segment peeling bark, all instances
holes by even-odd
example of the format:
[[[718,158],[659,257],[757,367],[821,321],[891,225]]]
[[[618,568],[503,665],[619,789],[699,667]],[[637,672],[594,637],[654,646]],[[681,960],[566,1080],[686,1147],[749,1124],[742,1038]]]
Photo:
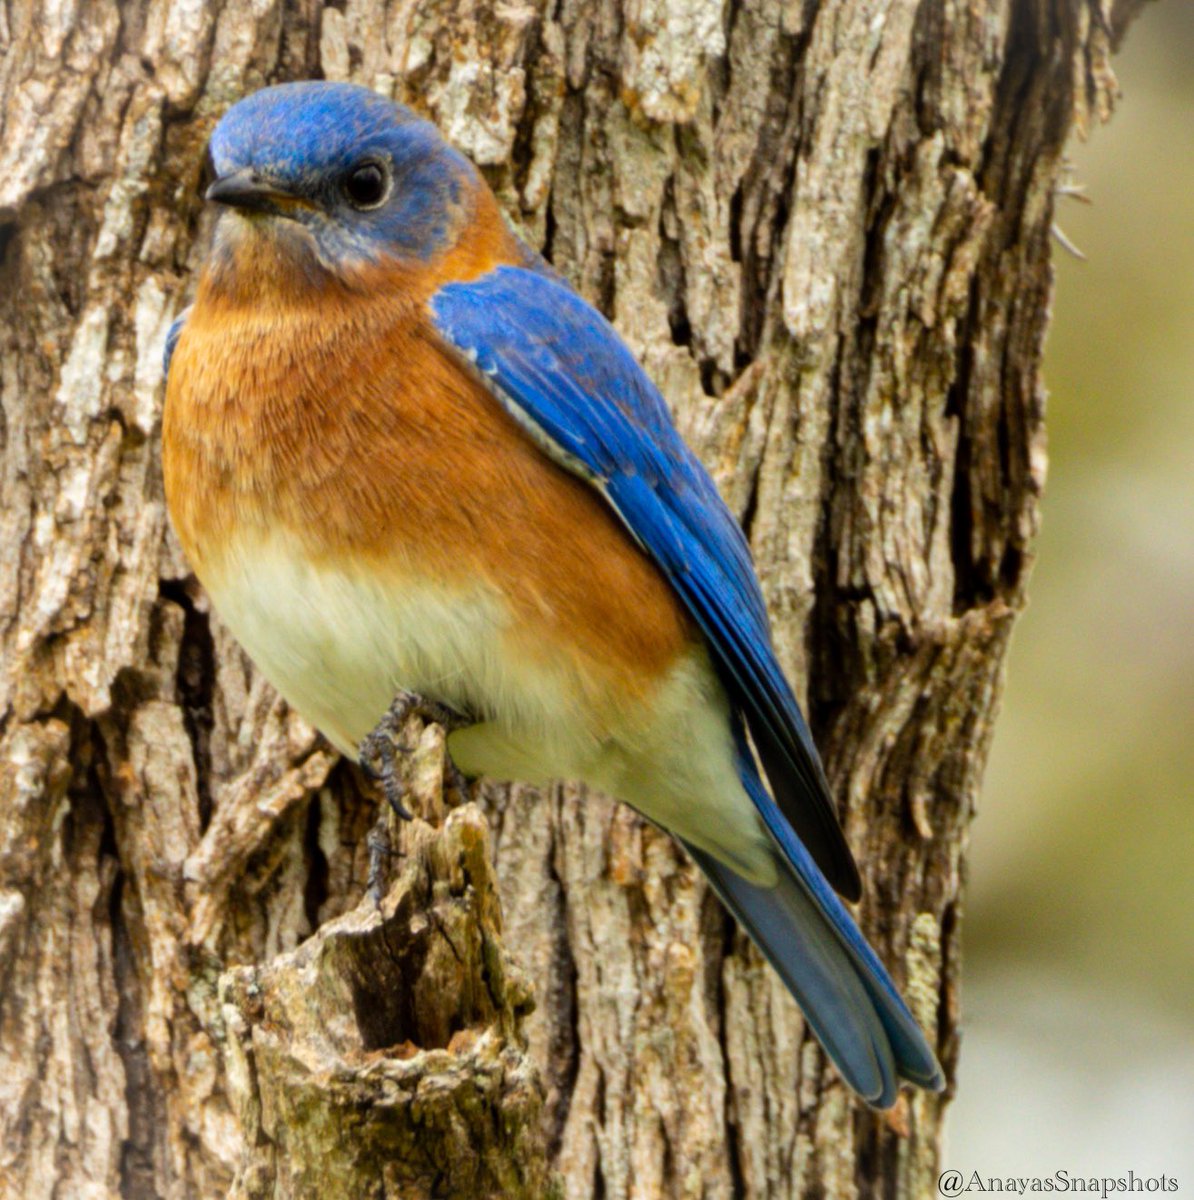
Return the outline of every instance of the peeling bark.
[[[909,1096],[886,1118],[856,1104],[806,1034],[795,1006],[669,839],[622,808],[572,788],[481,787],[473,804],[441,791],[437,731],[422,731],[411,769],[420,807],[379,909],[363,891],[377,795],[255,674],[191,578],[165,521],[157,443],[162,339],[189,296],[210,226],[196,189],[205,137],[231,102],[269,81],[317,76],[366,82],[424,111],[484,170],[514,222],[624,333],[749,531],[785,665],[803,693],[867,886],[859,917],[953,1070],[957,1052],[959,907],[965,835],[990,739],[1010,627],[1023,599],[1045,465],[1040,357],[1049,301],[1052,197],[1068,133],[1109,112],[1115,89],[1108,58],[1138,0],[517,0],[367,0],[325,9],[313,1],[18,3],[0,12],[0,490],[0,1197],[477,1196],[731,1197],[929,1195],[946,1097]]]

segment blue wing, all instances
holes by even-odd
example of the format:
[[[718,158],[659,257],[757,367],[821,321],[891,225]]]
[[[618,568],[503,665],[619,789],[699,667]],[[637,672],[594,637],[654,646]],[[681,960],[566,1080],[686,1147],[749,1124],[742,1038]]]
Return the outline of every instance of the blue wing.
[[[441,336],[474,364],[500,402],[546,452],[599,489],[646,552],[658,563],[703,631],[733,701],[745,716],[778,804],[831,884],[849,900],[862,892],[856,865],[837,821],[823,771],[804,718],[774,655],[766,611],[745,538],[711,479],[676,431],[662,398],[610,324],[562,282],[543,272],[505,265],[474,281],[444,285],[431,299],[432,317]]]

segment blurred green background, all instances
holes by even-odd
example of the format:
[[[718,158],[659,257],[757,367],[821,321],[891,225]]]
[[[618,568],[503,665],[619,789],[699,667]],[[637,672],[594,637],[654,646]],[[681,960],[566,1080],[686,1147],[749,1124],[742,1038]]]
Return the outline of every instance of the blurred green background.
[[[971,876],[964,927],[963,1034],[959,1095],[950,1120],[944,1166],[987,1174],[1167,1172],[1194,1194],[1194,2],[1169,0],[1144,8],[1115,64],[1123,95],[1111,122],[1069,148],[1077,182],[1085,183],[1093,206],[1060,199],[1056,222],[1089,259],[1079,263],[1058,247],[1054,319],[1046,354],[1050,462],[1037,564],[1011,651],[1007,691],[971,843]]]

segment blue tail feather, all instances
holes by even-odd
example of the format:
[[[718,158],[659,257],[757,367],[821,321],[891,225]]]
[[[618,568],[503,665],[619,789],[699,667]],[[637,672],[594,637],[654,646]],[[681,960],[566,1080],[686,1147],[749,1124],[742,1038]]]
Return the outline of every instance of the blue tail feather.
[[[722,899],[776,969],[799,1004],[809,1024],[848,1084],[874,1107],[886,1108],[895,1102],[900,1078],[935,1091],[945,1085],[942,1072],[921,1030],[904,1003],[888,973],[763,786],[751,762],[742,759],[739,776],[772,834],[779,883],[768,888],[746,880],[704,851],[686,846]]]

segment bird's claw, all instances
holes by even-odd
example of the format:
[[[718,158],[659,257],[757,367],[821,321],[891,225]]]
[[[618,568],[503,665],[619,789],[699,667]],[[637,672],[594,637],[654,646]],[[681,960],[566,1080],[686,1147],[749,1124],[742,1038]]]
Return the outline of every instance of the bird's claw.
[[[400,691],[377,725],[360,743],[358,755],[362,768],[373,778],[381,784],[387,803],[395,815],[403,820],[413,820],[413,815],[403,802],[404,788],[400,775],[397,756],[399,752],[409,754],[415,749],[401,740],[407,720],[414,714],[449,731],[470,725],[469,718],[447,704],[407,691]],[[464,795],[463,776],[450,757],[445,756],[445,774],[452,784]]]
[[[395,815],[404,820],[411,820],[413,815],[403,803],[404,788],[400,777],[397,758],[397,746],[384,717],[382,722],[362,740],[358,753],[361,766],[374,780],[380,783],[388,805]],[[408,748],[403,745],[403,752],[409,752]]]
[[[398,760],[399,753],[410,754],[415,749],[402,739],[408,718],[417,715],[450,731],[471,724],[469,718],[447,705],[407,691],[401,691],[373,730],[362,739],[358,749],[358,759],[365,772],[381,785],[387,803],[393,815],[405,821],[413,820],[413,815],[403,801],[405,791]],[[395,856],[386,815],[383,811],[366,838],[369,856],[367,890],[380,909],[385,858]],[[467,784],[460,770],[445,751],[444,779],[464,797],[467,793]]]

